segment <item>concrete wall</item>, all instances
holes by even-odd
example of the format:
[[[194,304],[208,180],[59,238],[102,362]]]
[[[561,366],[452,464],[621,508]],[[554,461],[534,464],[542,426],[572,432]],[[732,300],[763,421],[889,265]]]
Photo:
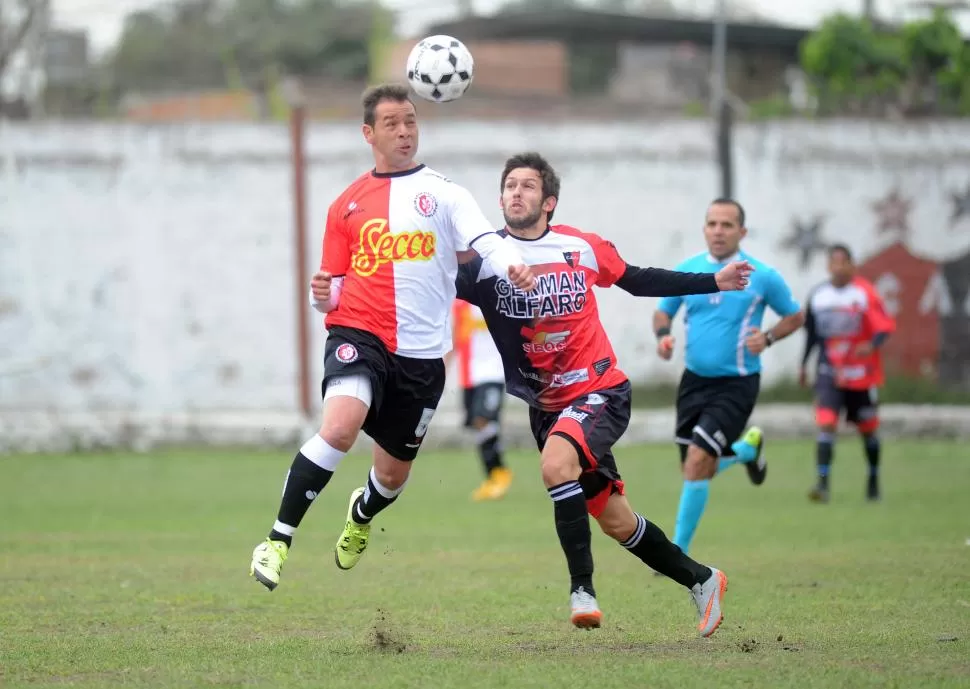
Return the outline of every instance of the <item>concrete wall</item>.
[[[73,123],[8,126],[0,131],[0,409],[54,411],[130,410],[157,413],[239,410],[291,412],[296,408],[292,224],[287,132],[280,125],[154,126]],[[748,250],[782,271],[799,297],[824,276],[823,241],[846,241],[864,259],[901,240],[910,251],[934,263],[951,263],[970,251],[970,203],[961,215],[958,194],[970,191],[970,124],[878,124],[844,123],[745,125],[738,134],[738,193],[750,213]],[[426,127],[422,144],[425,160],[471,189],[498,226],[497,176],[505,155],[531,147],[546,153],[565,178],[557,219],[611,237],[632,264],[670,266],[702,248],[701,223],[705,206],[717,189],[710,125],[697,121],[655,121],[640,123],[480,123],[439,120]],[[313,264],[319,259],[319,235],[328,202],[371,163],[355,123],[313,125],[309,138]],[[648,323],[655,303],[612,290],[600,293],[602,312],[624,367],[636,381],[675,380],[679,367],[656,360]],[[792,339],[772,348],[765,358],[769,380],[793,375],[802,343]],[[314,354],[322,352],[322,329],[315,318]],[[949,302],[970,313],[970,300],[954,294]],[[810,229],[816,220],[821,233],[813,240]]]

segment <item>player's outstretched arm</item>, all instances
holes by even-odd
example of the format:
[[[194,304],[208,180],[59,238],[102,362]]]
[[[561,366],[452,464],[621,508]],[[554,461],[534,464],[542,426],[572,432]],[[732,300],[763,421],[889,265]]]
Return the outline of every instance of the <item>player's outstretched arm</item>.
[[[749,277],[754,267],[744,261],[739,261],[730,264],[716,274],[673,271],[656,268],[641,268],[628,264],[625,272],[615,284],[626,291],[638,297],[662,297],[712,293],[722,291],[742,290],[747,286]]]

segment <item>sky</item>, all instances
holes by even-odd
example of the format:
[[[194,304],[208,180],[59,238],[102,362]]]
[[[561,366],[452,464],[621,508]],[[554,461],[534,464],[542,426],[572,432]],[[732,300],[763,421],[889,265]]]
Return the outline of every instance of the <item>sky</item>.
[[[118,35],[125,15],[131,11],[165,4],[168,0],[53,0],[55,24],[67,28],[83,28],[88,30],[95,51],[99,53],[110,47]],[[860,12],[864,0],[742,0],[746,6],[769,19],[780,23],[806,27],[816,24],[821,17],[836,11]],[[383,0],[388,7],[403,10],[402,16],[407,17],[400,28],[405,36],[415,36],[425,24],[452,16],[456,4],[455,0]],[[911,0],[875,0],[877,13],[889,19],[902,19],[917,16],[913,11],[904,9]],[[675,4],[687,10],[700,13],[711,12],[716,0],[673,0]],[[475,10],[484,13],[490,13],[502,4],[502,0],[475,0]],[[961,13],[960,24],[966,34],[970,34],[970,11]]]

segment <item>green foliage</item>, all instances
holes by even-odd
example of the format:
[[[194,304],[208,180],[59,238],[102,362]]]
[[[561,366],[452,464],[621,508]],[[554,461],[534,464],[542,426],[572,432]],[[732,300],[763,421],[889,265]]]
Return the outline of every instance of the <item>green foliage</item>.
[[[129,15],[119,42],[109,62],[116,85],[125,90],[179,89],[233,85],[272,90],[272,84],[267,83],[275,74],[318,75],[350,79],[366,79],[369,69],[372,27],[376,21],[387,23],[391,14],[376,2],[347,3],[336,0],[231,0],[225,4],[211,0],[180,0],[174,4]]]
[[[791,117],[795,112],[790,100],[786,95],[779,94],[771,97],[755,101],[748,103],[748,117],[753,120],[772,119]]]
[[[945,11],[937,10],[931,18],[906,23],[896,32],[875,28],[868,20],[840,13],[831,16],[801,44],[801,64],[804,71],[814,81],[820,114],[857,114],[878,115],[896,111],[906,114],[950,114],[970,107],[970,58],[957,26]]]

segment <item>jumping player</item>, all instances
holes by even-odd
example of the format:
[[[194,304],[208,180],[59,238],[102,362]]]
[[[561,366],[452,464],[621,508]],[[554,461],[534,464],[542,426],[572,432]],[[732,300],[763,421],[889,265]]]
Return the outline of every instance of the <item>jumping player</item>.
[[[480,307],[504,362],[508,392],[530,404],[530,422],[541,456],[542,477],[554,507],[555,527],[568,565],[572,624],[583,628],[600,627],[602,614],[595,597],[589,514],[596,518],[602,530],[643,561],[688,588],[699,613],[699,634],[712,635],[722,620],[721,603],[728,584],[724,573],[691,560],[667,539],[660,529],[630,508],[611,448],[628,426],[631,408],[631,385],[620,368],[601,322],[593,288],[616,285],[637,296],[658,296],[742,289],[747,283],[750,266],[742,261],[728,265],[716,275],[687,274],[627,265],[611,242],[569,226],[549,224],[559,198],[560,180],[548,162],[535,152],[510,157],[502,171],[500,200],[507,225],[501,233],[508,244],[516,246],[537,274],[537,289],[528,295],[512,287],[479,258],[459,268],[458,296]]]
[[[807,365],[814,348],[819,348],[815,386],[816,423],[818,428],[816,453],[817,483],[808,496],[821,504],[829,501],[829,481],[836,432],[840,415],[845,410],[847,421],[855,425],[862,437],[869,468],[866,496],[872,502],[880,499],[879,471],[881,446],[879,438],[878,389],[884,382],[880,349],[895,329],[895,323],[872,284],[856,274],[851,252],[845,245],[837,244],[829,249],[829,281],[815,288],[807,299],[806,342],[799,379],[803,387],[808,385]]]
[[[268,537],[253,551],[250,574],[272,591],[277,585],[297,527],[363,429],[374,441],[374,462],[365,486],[352,491],[345,527],[334,548],[336,565],[343,570],[355,566],[367,547],[372,519],[400,496],[444,389],[445,369],[441,356],[452,348],[448,317],[454,297],[459,251],[476,250],[484,264],[520,289],[532,290],[535,280],[516,249],[496,234],[468,191],[414,160],[419,140],[415,109],[406,86],[384,85],[370,89],[363,95],[363,137],[372,150],[375,167],[355,180],[330,206],[323,240],[323,262],[311,282],[311,304],[326,315],[327,338],[322,388],[324,404],[321,427],[296,454],[285,481],[278,515]]]

